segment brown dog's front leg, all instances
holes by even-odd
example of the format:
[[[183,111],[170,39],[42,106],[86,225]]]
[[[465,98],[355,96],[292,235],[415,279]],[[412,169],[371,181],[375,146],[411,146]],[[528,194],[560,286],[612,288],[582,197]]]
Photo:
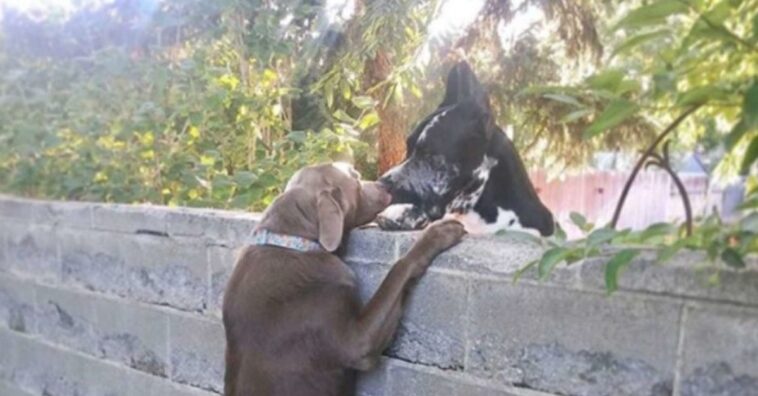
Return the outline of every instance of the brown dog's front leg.
[[[374,366],[382,351],[387,347],[393,336],[401,318],[406,293],[412,282],[423,274],[436,256],[459,242],[465,232],[463,226],[456,221],[446,220],[431,224],[405,256],[395,263],[389,273],[368,303],[362,310],[357,321],[353,323],[349,331],[348,353],[350,366],[359,370],[367,370]]]

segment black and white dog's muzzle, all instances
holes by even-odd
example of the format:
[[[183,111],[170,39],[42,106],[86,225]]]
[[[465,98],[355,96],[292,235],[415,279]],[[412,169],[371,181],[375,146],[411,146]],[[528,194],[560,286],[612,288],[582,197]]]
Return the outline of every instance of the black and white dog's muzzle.
[[[379,214],[376,221],[383,230],[411,230],[424,228],[429,222],[454,214],[458,217],[467,215],[473,211],[483,192],[489,179],[490,171],[499,163],[495,158],[485,156],[482,162],[463,183],[459,181],[459,171],[457,167],[446,164],[442,158],[434,158],[431,162],[407,161],[383,177],[380,181],[392,185],[393,193],[396,202]],[[459,183],[460,187],[454,185]]]

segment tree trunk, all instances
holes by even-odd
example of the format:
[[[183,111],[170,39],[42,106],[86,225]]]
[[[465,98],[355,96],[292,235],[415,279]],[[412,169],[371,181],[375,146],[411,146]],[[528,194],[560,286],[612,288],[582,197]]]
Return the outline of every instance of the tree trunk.
[[[381,122],[378,127],[377,141],[378,157],[378,177],[391,168],[404,160],[406,152],[405,142],[406,126],[405,116],[400,108],[391,100],[385,100],[388,93],[387,86],[373,91],[372,96],[380,105],[377,111]],[[384,50],[378,50],[373,58],[367,60],[365,64],[365,90],[371,88],[387,79],[392,71],[392,63]]]

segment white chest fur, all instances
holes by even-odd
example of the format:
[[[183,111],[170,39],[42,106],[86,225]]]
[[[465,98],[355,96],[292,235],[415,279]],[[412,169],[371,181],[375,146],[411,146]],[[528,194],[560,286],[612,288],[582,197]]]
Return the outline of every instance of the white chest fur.
[[[531,228],[525,228],[521,225],[517,216],[513,211],[498,208],[497,219],[491,223],[486,222],[477,212],[473,210],[463,214],[457,213],[449,213],[444,217],[454,219],[462,223],[469,234],[478,235],[494,234],[503,230],[516,230],[529,233],[538,236],[540,235],[539,231]]]

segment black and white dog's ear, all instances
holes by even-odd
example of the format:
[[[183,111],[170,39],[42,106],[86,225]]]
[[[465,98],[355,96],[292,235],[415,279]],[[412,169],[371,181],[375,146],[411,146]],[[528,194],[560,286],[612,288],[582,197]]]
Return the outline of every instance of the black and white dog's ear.
[[[459,104],[465,101],[472,101],[484,109],[489,110],[489,104],[488,95],[467,62],[461,61],[454,66],[450,71],[448,75],[445,97],[439,107],[445,107]]]

